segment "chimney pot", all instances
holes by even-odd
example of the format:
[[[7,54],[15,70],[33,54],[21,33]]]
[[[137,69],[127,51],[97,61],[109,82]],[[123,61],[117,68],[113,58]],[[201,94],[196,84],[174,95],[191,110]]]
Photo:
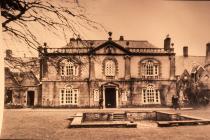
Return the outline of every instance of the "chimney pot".
[[[206,62],[209,63],[210,61],[210,42],[206,44]]]
[[[44,47],[47,47],[47,43],[45,41],[44,43]]]
[[[70,42],[75,41],[75,38],[73,36],[71,39],[70,37]]]
[[[170,39],[169,35],[167,35],[164,41],[164,49],[165,51],[170,50],[171,42],[171,37]]]
[[[120,36],[119,40],[122,41],[124,41],[124,36]]]
[[[184,46],[183,49],[183,55],[184,57],[188,57],[188,46]]]
[[[12,57],[12,50],[8,49],[6,51],[6,57]]]

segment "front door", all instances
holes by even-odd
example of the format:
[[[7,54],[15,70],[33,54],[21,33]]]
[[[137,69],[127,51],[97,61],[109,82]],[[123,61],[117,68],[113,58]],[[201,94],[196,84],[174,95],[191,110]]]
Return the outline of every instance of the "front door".
[[[105,107],[108,108],[116,108],[116,89],[113,87],[108,87],[106,88],[105,89]]]
[[[34,91],[28,91],[27,94],[27,106],[34,106]]]
[[[12,103],[13,101],[13,99],[12,90],[7,90],[6,92],[6,96],[5,103],[7,104],[8,103]]]

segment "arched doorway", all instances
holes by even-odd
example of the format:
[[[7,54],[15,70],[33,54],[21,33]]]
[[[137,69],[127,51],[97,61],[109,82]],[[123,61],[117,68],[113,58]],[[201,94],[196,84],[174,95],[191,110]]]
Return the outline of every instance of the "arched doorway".
[[[104,108],[117,108],[118,106],[118,89],[117,85],[110,83],[103,85],[103,97],[104,103],[103,101]]]

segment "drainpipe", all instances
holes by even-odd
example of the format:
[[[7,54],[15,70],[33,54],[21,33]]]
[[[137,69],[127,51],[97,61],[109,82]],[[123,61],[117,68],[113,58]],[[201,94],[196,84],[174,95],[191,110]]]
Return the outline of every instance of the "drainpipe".
[[[88,58],[89,66],[89,74],[88,83],[88,87],[89,101],[89,108],[90,106],[90,83],[91,79],[90,81],[91,76],[90,72],[91,74],[91,63],[90,59],[91,59],[89,54]]]

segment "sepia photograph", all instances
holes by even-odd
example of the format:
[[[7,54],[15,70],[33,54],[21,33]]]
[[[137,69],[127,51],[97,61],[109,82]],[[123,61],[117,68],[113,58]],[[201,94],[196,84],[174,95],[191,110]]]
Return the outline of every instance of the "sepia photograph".
[[[210,140],[210,135],[210,17],[210,0],[204,0],[0,0],[1,4],[0,63],[0,140],[153,140]]]

